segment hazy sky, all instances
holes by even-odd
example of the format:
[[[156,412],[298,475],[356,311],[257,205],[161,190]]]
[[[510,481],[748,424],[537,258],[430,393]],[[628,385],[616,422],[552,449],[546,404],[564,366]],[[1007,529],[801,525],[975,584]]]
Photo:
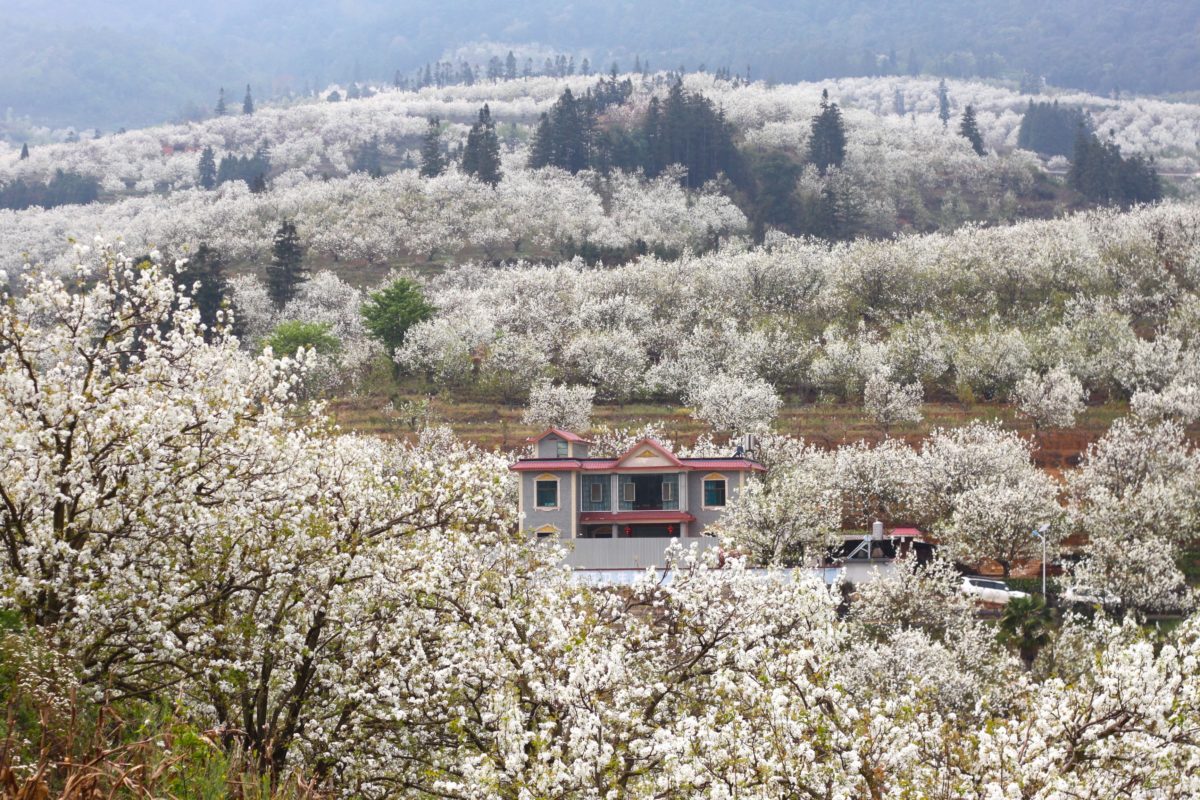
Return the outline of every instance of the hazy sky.
[[[0,108],[55,124],[115,126],[152,123],[179,114],[187,107],[211,107],[218,87],[243,87],[249,81],[264,96],[314,83],[388,79],[396,69],[409,71],[466,45],[482,43],[555,49],[607,65],[614,57],[629,67],[637,54],[657,68],[726,67],[775,80],[809,79],[911,68],[951,76],[1018,77],[1023,70],[1047,76],[1053,83],[1095,90],[1180,91],[1200,89],[1200,4],[1194,0],[1154,0],[1139,3],[1087,0],[779,0],[733,3],[721,0],[614,0],[610,2],[463,0],[288,0],[161,2],[150,0],[1,0],[0,5]]]

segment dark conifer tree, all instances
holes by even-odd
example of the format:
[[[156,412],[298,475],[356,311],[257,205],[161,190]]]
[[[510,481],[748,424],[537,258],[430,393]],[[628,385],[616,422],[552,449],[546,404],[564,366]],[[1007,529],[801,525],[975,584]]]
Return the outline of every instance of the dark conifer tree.
[[[491,118],[489,106],[485,104],[479,113],[478,119],[473,125],[468,134],[466,145],[463,152],[462,167],[465,172],[492,186],[497,185],[501,177],[499,143],[494,124]]]
[[[248,182],[248,187],[251,194],[261,194],[267,192],[267,186],[265,177],[262,173],[258,173],[251,178]]]
[[[542,113],[532,141],[528,165],[532,170],[552,165],[554,157],[554,134],[552,124],[548,113]]]
[[[19,157],[19,160],[27,160],[29,157],[29,149],[27,143],[23,143],[22,146]]]
[[[969,141],[973,149],[978,155],[982,156],[986,154],[981,134],[979,130],[975,113],[973,106],[968,104],[965,108],[960,123],[959,130],[959,134]]]
[[[514,53],[510,50],[507,55],[505,61],[505,68],[504,75],[507,80],[515,80],[517,77],[517,62]]]
[[[436,118],[429,118],[427,128],[423,136],[420,154],[420,175],[427,178],[436,177],[442,174],[446,167],[446,161],[442,152],[440,136],[441,132],[440,121]]]
[[[247,84],[242,109],[242,113],[246,115],[253,114],[255,109],[252,97],[250,84]]]
[[[382,177],[382,157],[379,140],[377,136],[361,145],[356,152],[351,167],[351,172],[364,172],[375,178]]]
[[[224,324],[221,313],[226,304],[228,289],[227,282],[224,274],[225,262],[220,252],[203,242],[192,257],[188,259],[178,274],[178,282],[185,287],[200,315],[201,321],[207,328],[204,336],[210,340],[217,329]]]
[[[294,297],[299,286],[307,280],[307,270],[303,264],[303,253],[296,227],[292,222],[285,220],[276,233],[273,244],[271,262],[266,268],[268,295],[277,308],[281,309]]]
[[[836,103],[830,103],[827,90],[823,90],[820,111],[812,120],[809,151],[809,161],[814,164],[823,176],[831,166],[840,167],[844,161],[846,141],[844,126],[840,110]]]
[[[205,189],[211,189],[215,187],[217,182],[217,171],[214,152],[211,146],[206,146],[201,155],[198,166],[198,184]]]
[[[1046,103],[1030,101],[1019,127],[1017,146],[1022,149],[1033,151],[1045,156],[1059,155],[1072,159],[1077,134],[1081,126],[1091,133],[1093,129],[1090,117],[1079,107],[1060,106],[1057,101]]]
[[[222,86],[219,90],[218,102],[214,111],[215,116],[224,116],[227,112],[225,98],[225,93]]]
[[[901,89],[896,88],[894,92],[893,102],[894,108],[894,112],[899,116],[904,116],[906,113],[906,106],[904,94]]]
[[[1071,169],[1068,176],[1068,185],[1095,203],[1125,205],[1154,202],[1162,198],[1161,181],[1152,161],[1140,156],[1124,158],[1115,142],[1101,142],[1096,135],[1081,126],[1078,132]]]
[[[946,127],[950,118],[950,103],[948,95],[948,91],[944,79],[939,81],[938,92],[939,117],[942,121],[943,127]]]

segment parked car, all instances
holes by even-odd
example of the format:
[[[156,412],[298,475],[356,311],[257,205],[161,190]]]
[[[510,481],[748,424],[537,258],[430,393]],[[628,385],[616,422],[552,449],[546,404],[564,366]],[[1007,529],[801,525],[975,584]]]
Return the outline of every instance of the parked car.
[[[961,588],[964,593],[978,600],[989,603],[1007,604],[1011,599],[1029,597],[1028,593],[1009,588],[1004,581],[990,578],[970,576],[963,576]]]
[[[1095,587],[1082,585],[1068,587],[1061,597],[1063,604],[1070,604],[1099,605],[1105,607],[1114,607],[1122,605],[1120,597],[1109,591]]]

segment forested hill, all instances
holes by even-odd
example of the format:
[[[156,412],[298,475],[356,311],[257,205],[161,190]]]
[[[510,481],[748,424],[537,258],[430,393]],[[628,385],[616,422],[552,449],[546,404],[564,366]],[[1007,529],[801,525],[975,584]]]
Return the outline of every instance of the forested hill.
[[[517,4],[478,0],[436,3],[425,0],[314,0],[307,2],[209,0],[181,3],[132,0],[118,4],[89,0],[9,0],[0,7],[0,47],[8,65],[0,74],[0,107],[40,124],[112,127],[148,124],[210,107],[218,83],[236,93],[249,81],[263,97],[321,82],[382,81],[441,58],[466,59],[477,65],[489,58],[488,41],[502,58],[511,46],[540,69],[546,54],[564,53],[603,69],[617,59],[626,70],[637,57],[656,69],[708,66],[780,81],[854,75],[919,72],[957,77],[1044,77],[1052,84],[1106,93],[1116,89],[1147,93],[1200,90],[1200,5],[1192,0],[1150,0],[1140,3],[1087,0],[758,0],[733,4],[711,0],[629,0],[568,4],[539,0]]]

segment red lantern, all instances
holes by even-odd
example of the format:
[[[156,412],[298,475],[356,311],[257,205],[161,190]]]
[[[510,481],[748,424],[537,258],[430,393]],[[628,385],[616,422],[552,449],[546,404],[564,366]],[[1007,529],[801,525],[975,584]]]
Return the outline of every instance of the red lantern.
[[[627,524],[624,528],[624,534],[628,537],[632,536],[632,526]]]
[[[674,536],[675,532],[675,526],[673,525],[668,525],[667,527],[668,535],[673,536]]]

